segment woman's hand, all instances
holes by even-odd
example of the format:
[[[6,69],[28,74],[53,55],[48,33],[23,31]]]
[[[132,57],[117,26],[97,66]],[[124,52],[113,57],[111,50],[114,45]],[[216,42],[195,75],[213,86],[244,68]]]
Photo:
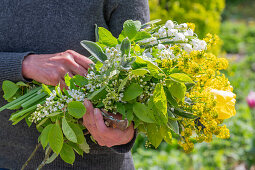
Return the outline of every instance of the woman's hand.
[[[22,64],[22,73],[24,77],[28,79],[32,79],[44,84],[56,86],[60,83],[61,88],[65,87],[64,78],[65,74],[68,73],[71,77],[74,75],[78,74],[84,76],[87,74],[87,71],[89,67],[89,64],[93,63],[91,60],[84,56],[76,52],[71,50],[67,50],[67,51],[61,53],[51,54],[39,54],[41,55],[34,54],[28,55],[24,60]]]
[[[83,117],[83,124],[88,130],[99,145],[104,146],[111,147],[117,145],[121,145],[126,144],[131,141],[134,136],[134,128],[132,123],[127,129],[123,131],[116,128],[107,127],[104,122],[103,117],[100,110],[96,108],[93,108],[93,106],[91,102],[85,99],[84,104],[87,110],[86,114]],[[121,115],[116,115],[115,119],[116,118],[121,118]]]

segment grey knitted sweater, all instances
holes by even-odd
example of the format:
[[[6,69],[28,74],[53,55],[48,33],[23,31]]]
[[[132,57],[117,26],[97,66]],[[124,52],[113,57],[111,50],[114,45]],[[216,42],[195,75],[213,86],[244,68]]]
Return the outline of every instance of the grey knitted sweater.
[[[116,37],[121,31],[123,22],[128,19],[139,20],[144,23],[149,20],[148,0],[1,0],[0,5],[0,86],[4,80],[19,81],[25,81],[21,73],[23,60],[26,55],[33,52],[39,54],[62,52],[69,49],[74,50],[84,55],[89,54],[78,44],[82,40],[94,40],[94,24],[108,28]],[[0,113],[0,168],[13,169],[20,169],[33,150],[37,142],[38,133],[35,127],[28,128],[24,121],[13,127],[8,119],[11,113],[10,111],[5,111]],[[129,170],[134,168],[130,150],[134,142],[134,139],[129,143],[125,145],[111,147],[113,148],[101,147],[93,142],[87,136],[87,140],[91,148],[90,154],[85,154],[83,157],[76,155],[76,161],[73,166],[66,164],[60,158],[43,169],[55,169],[107,169],[111,170],[118,169]],[[27,169],[35,169],[42,160],[44,155],[41,149],[32,160]],[[2,97],[2,93],[0,90],[0,106],[6,104]]]

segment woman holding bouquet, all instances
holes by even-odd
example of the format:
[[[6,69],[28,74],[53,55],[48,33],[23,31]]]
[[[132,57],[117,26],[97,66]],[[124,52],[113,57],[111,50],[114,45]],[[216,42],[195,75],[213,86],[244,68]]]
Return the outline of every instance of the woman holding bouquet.
[[[63,79],[65,74],[74,75],[85,75],[91,61],[85,57],[88,53],[80,46],[79,42],[84,39],[90,40],[94,40],[95,34],[94,35],[95,24],[107,28],[117,36],[122,29],[123,22],[128,19],[139,20],[143,23],[149,21],[149,12],[147,0],[95,0],[55,1],[43,0],[45,1],[31,0],[22,1],[14,0],[2,0],[0,8],[0,86],[3,80],[19,81],[34,80],[49,85],[56,85],[59,83],[64,89],[65,85]],[[86,136],[88,144],[90,145],[90,153],[86,154],[82,157],[78,156],[73,166],[65,163],[59,158],[51,164],[44,167],[46,170],[56,169],[134,169],[130,150],[134,144],[135,136],[134,130],[132,125],[125,131],[118,130],[106,127],[101,114],[98,109],[94,109],[92,105],[89,101],[84,101],[87,111],[83,119],[83,123],[97,143],[92,142],[89,135]],[[36,144],[38,133],[34,126],[27,128],[24,121],[13,127],[8,119],[11,112],[5,111],[0,114],[0,168],[11,169],[20,169],[22,165],[28,158]],[[40,148],[26,169],[35,169],[41,162],[44,156],[44,151]],[[0,107],[5,104],[1,91]]]

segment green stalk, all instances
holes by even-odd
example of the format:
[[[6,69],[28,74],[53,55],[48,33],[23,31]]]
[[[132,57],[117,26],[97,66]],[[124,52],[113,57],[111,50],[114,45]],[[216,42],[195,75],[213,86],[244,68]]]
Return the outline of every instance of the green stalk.
[[[25,118],[33,112],[29,112],[27,113],[21,117],[17,119],[13,124],[12,122],[12,125],[16,125],[17,124]]]
[[[37,107],[37,104],[34,105],[26,109],[24,109],[18,112],[11,116],[9,120],[13,121],[19,117],[20,117],[29,112],[33,112]],[[38,104],[42,104],[46,101],[42,101]]]
[[[5,105],[0,108],[0,112],[8,108],[9,107],[10,107],[24,99],[35,93],[41,89],[41,87],[37,87],[39,88],[36,88],[32,90],[25,94],[26,95],[21,96],[15,100]]]
[[[24,98],[24,99],[9,107],[6,109],[14,110],[15,109],[19,109],[24,102],[25,104],[25,102],[33,97],[34,97],[38,94],[37,93],[33,93],[33,94],[29,96],[26,98]]]
[[[21,105],[23,108],[27,108],[40,100],[46,96],[48,95],[44,93],[44,92],[40,94],[39,94],[32,98],[27,101]]]

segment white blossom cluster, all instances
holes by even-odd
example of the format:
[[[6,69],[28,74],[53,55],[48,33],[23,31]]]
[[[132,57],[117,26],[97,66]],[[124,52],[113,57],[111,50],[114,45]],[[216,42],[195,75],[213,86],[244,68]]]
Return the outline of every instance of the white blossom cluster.
[[[35,123],[43,119],[44,118],[49,116],[57,112],[66,112],[67,110],[67,105],[69,102],[76,101],[84,101],[85,97],[85,94],[78,90],[77,90],[71,89],[73,90],[67,90],[68,94],[68,96],[66,95],[57,95],[57,93],[54,89],[48,98],[46,98],[46,101],[44,105],[43,106],[39,104],[38,103],[36,111],[32,113],[30,118],[29,119],[30,122],[35,122]]]
[[[204,40],[200,40],[196,37],[194,37],[194,33],[192,29],[188,28],[188,26],[186,23],[180,24],[179,25],[170,20],[168,20],[165,24],[165,25],[159,28],[157,32],[153,33],[153,37],[151,38],[146,39],[140,42],[143,46],[144,44],[149,45],[158,45],[158,49],[163,51],[163,57],[165,56],[169,56],[170,51],[167,50],[166,47],[171,47],[171,45],[164,45],[165,42],[174,42],[181,45],[185,51],[189,53],[190,52],[194,50],[196,50],[201,51],[206,50],[207,45],[205,41]],[[175,56],[171,56],[170,58],[172,58]]]

